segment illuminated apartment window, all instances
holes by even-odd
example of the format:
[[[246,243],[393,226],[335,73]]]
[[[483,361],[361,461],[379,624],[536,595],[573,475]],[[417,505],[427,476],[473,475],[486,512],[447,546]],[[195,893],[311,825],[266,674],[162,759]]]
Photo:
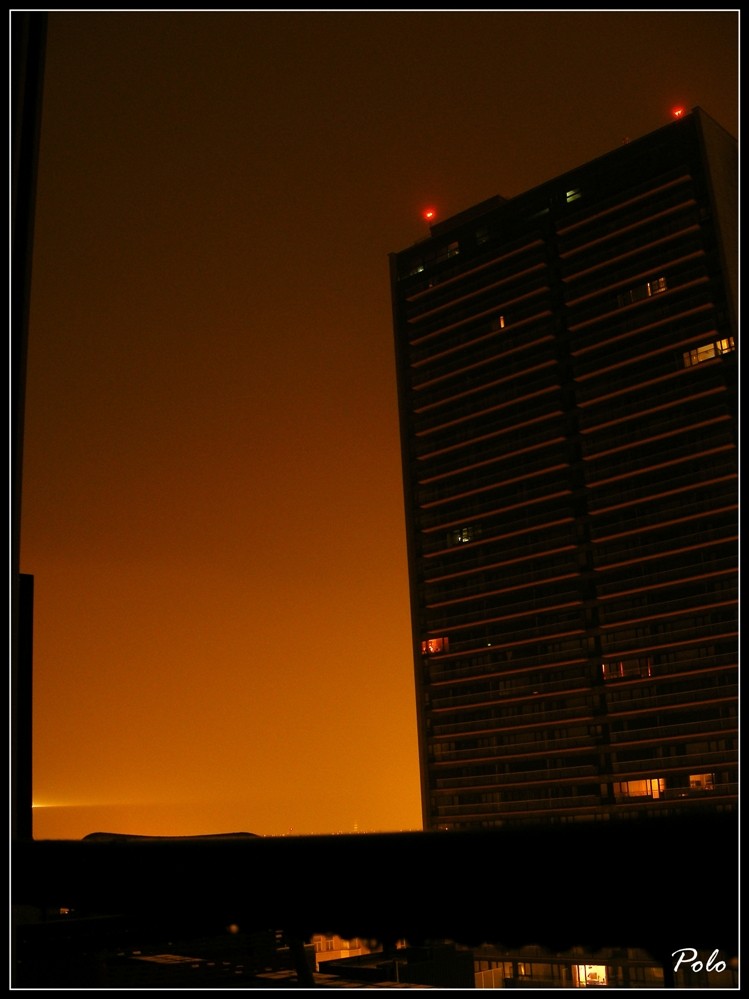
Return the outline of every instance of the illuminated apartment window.
[[[602,672],[604,680],[611,680],[623,678],[650,677],[652,674],[652,663],[650,657],[638,657],[636,658],[610,661],[602,663]]]
[[[467,543],[474,540],[479,536],[481,532],[480,528],[472,525],[468,525],[450,531],[447,536],[447,543],[452,546]]]
[[[455,256],[459,254],[459,245],[458,241],[454,241],[448,245],[447,250],[447,257],[451,257]]]
[[[566,202],[571,203],[581,198],[581,189],[572,189],[567,191],[566,192]]]
[[[572,970],[573,974],[573,982],[575,987],[602,986],[607,986],[607,981],[606,966],[600,965],[579,964],[573,966]]]
[[[409,271],[409,276],[413,276],[420,273],[423,273],[425,269],[424,262],[418,261],[414,263]]]
[[[693,774],[689,776],[689,783],[690,789],[698,791],[711,791],[714,789],[715,777],[714,773],[703,773],[699,774]]]
[[[421,642],[421,651],[422,655],[433,655],[448,651],[449,647],[449,639],[446,637],[442,637],[438,638],[432,638]]]
[[[735,341],[733,337],[728,337],[702,345],[683,354],[683,361],[685,367],[693,366],[723,355],[731,352],[735,350]]]
[[[619,306],[624,306],[638,302],[667,291],[667,285],[666,278],[661,276],[618,295],[617,300]]]
[[[648,779],[625,781],[627,782],[615,782],[613,786],[614,794],[617,799],[648,798],[657,799],[663,795],[665,788],[665,779],[661,778],[646,778]]]

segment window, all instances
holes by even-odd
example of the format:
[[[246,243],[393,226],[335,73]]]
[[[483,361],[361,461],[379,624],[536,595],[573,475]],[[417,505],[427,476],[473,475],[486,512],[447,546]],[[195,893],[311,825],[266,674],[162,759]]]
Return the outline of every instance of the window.
[[[611,661],[602,663],[601,666],[604,680],[612,680],[621,678],[650,677],[652,674],[652,663],[650,657],[639,657],[637,658]]]
[[[700,774],[691,774],[689,777],[689,785],[691,790],[700,791],[714,791],[715,777],[714,773],[702,773]]]
[[[702,345],[683,354],[683,359],[684,367],[693,366],[723,355],[731,352],[735,350],[735,341],[733,337],[729,337]]]
[[[575,987],[602,986],[607,986],[607,981],[606,966],[602,965],[595,965],[582,964],[578,965],[573,965],[573,979]]]
[[[432,655],[448,651],[449,647],[449,639],[446,637],[441,637],[437,638],[431,638],[421,642],[421,651],[422,655]]]
[[[648,779],[625,781],[627,782],[615,782],[613,786],[615,798],[619,800],[622,799],[645,798],[657,799],[662,796],[665,790],[665,779],[661,778],[646,778]]]
[[[617,300],[619,306],[621,307],[638,302],[667,291],[666,277],[660,276],[618,295]]]
[[[479,526],[467,525],[450,531],[447,536],[447,543],[452,546],[463,544],[473,541],[480,536],[481,530]]]
[[[581,189],[572,189],[567,191],[566,192],[566,201],[568,204],[573,202],[581,198]]]

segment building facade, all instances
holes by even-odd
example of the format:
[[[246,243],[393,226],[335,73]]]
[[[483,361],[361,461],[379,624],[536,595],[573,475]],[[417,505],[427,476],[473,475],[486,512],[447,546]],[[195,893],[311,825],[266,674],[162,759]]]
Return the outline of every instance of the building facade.
[[[737,807],[738,516],[737,321],[737,142],[697,107],[680,119],[513,199],[493,198],[430,228],[430,237],[390,257],[425,829],[472,829],[516,822],[563,822]]]

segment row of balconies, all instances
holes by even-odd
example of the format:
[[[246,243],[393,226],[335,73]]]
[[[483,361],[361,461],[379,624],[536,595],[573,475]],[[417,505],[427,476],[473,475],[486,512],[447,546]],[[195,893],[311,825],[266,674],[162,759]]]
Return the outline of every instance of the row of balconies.
[[[475,510],[473,504],[467,503],[461,517],[450,519],[436,520],[433,514],[420,512],[419,521],[426,519],[432,521],[428,525],[419,522],[418,527],[423,551],[427,551],[427,558],[433,558],[435,546],[441,543],[444,548],[451,548],[454,554],[460,554],[463,543],[484,538],[491,541],[519,531],[551,530],[560,524],[573,522],[572,499],[564,501],[559,495],[550,496],[547,505],[540,502],[527,507],[516,504],[494,506],[479,512]]]
[[[650,403],[662,392],[667,392],[670,386],[666,383],[676,378],[678,388],[687,396],[728,380],[723,364],[734,356],[731,349],[716,352],[714,342],[719,335],[716,330],[712,329],[680,341],[663,342],[651,351],[630,355],[630,359],[607,368],[598,368],[583,378],[575,378],[575,399],[580,405],[609,404],[616,408],[618,395],[630,392],[636,393],[641,405]],[[711,348],[710,360],[695,364],[690,352],[689,347],[699,348],[705,345]],[[717,377],[710,382],[707,372],[715,368]],[[689,379],[697,383],[689,385]]]
[[[719,544],[711,544],[697,548],[685,547],[665,553],[663,563],[652,564],[654,560],[645,560],[640,568],[633,567],[631,561],[625,562],[620,568],[608,566],[604,570],[598,567],[596,589],[599,599],[615,599],[641,587],[652,589],[677,585],[681,577],[686,581],[703,576],[708,578],[735,573],[737,561],[736,546],[732,541]]]
[[[699,459],[701,454],[721,447],[734,445],[734,427],[730,413],[723,413],[698,424],[692,424],[669,430],[650,439],[633,442],[614,452],[589,458],[584,466],[586,477],[594,486],[598,481],[616,480],[646,472],[654,467],[672,463],[680,459]]]
[[[617,700],[616,691],[607,692],[608,719],[611,725],[611,732],[615,732],[614,723],[616,719],[628,717],[641,717],[643,710],[652,711],[663,711],[671,707],[688,708],[703,712],[707,703],[713,705],[738,702],[738,686],[734,684],[725,684],[718,686],[710,682],[700,684],[698,676],[684,678],[685,688],[673,692],[663,691],[657,688],[656,692],[644,697],[634,697],[625,701]],[[715,676],[711,673],[706,680],[715,681]],[[716,721],[716,726],[723,728],[725,723]]]
[[[669,743],[683,743],[685,739],[737,737],[736,716],[719,717],[716,711],[701,709],[695,708],[699,716],[693,723],[664,724],[659,720],[636,731],[628,730],[617,732],[609,717],[601,726],[593,723],[590,715],[581,715],[579,708],[566,712],[552,711],[534,716],[518,716],[513,724],[507,724],[508,718],[504,717],[492,724],[490,720],[480,719],[474,722],[463,720],[456,722],[432,720],[429,740],[449,739],[458,740],[462,738],[474,741],[479,737],[486,745],[481,748],[455,749],[434,759],[458,758],[459,753],[483,755],[490,752],[526,758],[549,753],[588,751],[595,747],[606,753],[621,753],[627,749],[633,750],[624,757],[630,766],[633,760],[652,759],[652,746],[662,747]],[[587,729],[586,735],[564,736],[549,733],[548,727],[560,722]],[[693,765],[686,753],[679,756],[679,765]],[[535,738],[542,733],[548,738]],[[532,717],[542,718],[534,723]]]
[[[602,283],[586,295],[566,303],[566,313],[569,329],[576,330],[588,323],[594,322],[599,315],[610,315],[621,309],[639,307],[647,313],[654,304],[672,310],[681,289],[704,277],[708,270],[708,262],[700,244],[692,242],[686,246],[675,246],[673,255],[663,254],[662,258],[653,262],[643,258],[637,261],[638,269],[627,274],[614,273],[610,283]]]
[[[640,409],[617,421],[595,428],[588,428],[581,438],[582,459],[593,462],[622,448],[636,446],[641,442],[683,426],[687,412],[692,425],[699,425],[707,421],[724,416],[727,411],[727,399],[725,393],[716,388],[704,393],[693,393],[689,399],[681,398],[671,399],[659,406],[641,405]]]
[[[444,329],[445,325],[486,314],[489,309],[494,309],[500,314],[508,310],[520,310],[522,314],[528,315],[528,301],[543,292],[551,293],[548,265],[546,259],[536,259],[519,271],[504,275],[498,272],[484,272],[483,280],[477,283],[471,291],[463,287],[457,295],[454,288],[451,293],[443,296],[439,305],[433,301],[406,308],[405,322],[409,328],[409,343],[415,347],[427,337],[431,338]]]
[[[566,766],[555,767],[553,773],[546,767],[514,773],[509,771],[504,753],[497,753],[493,755],[458,753],[449,759],[429,761],[430,785],[443,792],[450,790],[460,789],[496,791],[509,784],[516,788],[526,784],[530,787],[546,788],[553,783],[602,781],[599,761],[585,763],[578,766],[570,766],[568,760]],[[502,766],[502,772],[490,774],[476,772],[476,766],[493,764]],[[471,764],[471,776],[465,776],[460,771],[467,763]],[[450,776],[450,767],[456,768],[459,772]]]
[[[513,606],[505,600],[514,595],[518,607],[534,605],[541,599],[535,594],[547,594],[546,602],[553,600],[568,602],[579,598],[578,577],[579,571],[575,555],[576,545],[559,543],[555,547],[538,553],[511,549],[506,553],[511,557],[498,561],[489,561],[488,556],[485,564],[471,567],[469,562],[462,560],[453,564],[443,557],[429,564],[429,576],[425,581],[424,606],[430,613],[435,608],[446,607],[492,596],[494,606]]]
[[[649,394],[627,394],[615,397],[612,401],[612,409],[597,409],[593,404],[578,410],[578,423],[580,428],[583,452],[587,454],[613,446],[627,435],[627,425],[631,423],[633,433],[638,433],[643,425],[659,426],[661,413],[666,420],[674,410],[676,414],[675,421],[681,420],[686,406],[690,413],[699,414],[714,407],[716,411],[723,412],[727,406],[726,386],[719,382],[698,386],[692,378],[670,379],[656,402]]]
[[[547,329],[526,330],[526,336],[519,340],[502,332],[493,332],[488,336],[473,341],[472,350],[463,352],[456,360],[455,351],[447,351],[441,362],[430,363],[419,370],[411,370],[411,386],[416,407],[421,405],[422,393],[436,386],[443,386],[450,382],[467,378],[488,380],[495,378],[498,372],[511,370],[524,371],[543,357],[555,358],[554,338]]]
[[[633,239],[641,243],[643,228],[666,219],[672,220],[693,211],[695,204],[692,178],[686,173],[679,178],[655,184],[634,198],[620,197],[612,200],[609,209],[601,210],[601,203],[597,202],[593,213],[571,225],[563,224],[556,229],[560,256],[565,262],[566,276],[572,277],[586,266],[585,261],[589,256],[598,261],[605,261],[615,254],[625,234],[631,234]],[[595,248],[591,255],[591,247]]]
[[[519,620],[535,614],[544,614],[544,619],[539,621],[539,630],[546,622],[586,620],[583,616],[583,602],[578,589],[570,584],[563,590],[559,587],[543,594],[540,587],[524,599],[513,588],[500,590],[492,594],[485,591],[470,597],[429,603],[429,631],[447,633],[455,629],[505,619]],[[708,582],[701,581],[689,589],[679,590],[677,584],[666,590],[643,587],[637,592],[623,595],[617,601],[596,602],[598,626],[609,631],[618,625],[635,623],[650,620],[656,613],[667,619],[683,612],[704,612],[729,605],[738,599],[735,570],[730,581],[724,577],[724,586],[711,587],[709,580],[716,578],[708,575]],[[576,608],[576,617],[571,616],[571,607]],[[669,599],[675,589],[679,597]]]
[[[484,663],[467,663],[460,677],[451,677],[446,675],[454,670],[455,664],[440,662],[430,663],[428,669],[431,704],[436,708],[443,691],[456,706],[472,703],[483,703],[485,699],[520,699],[542,693],[566,690],[576,692],[592,690],[591,673],[599,675],[600,663],[589,664],[583,660],[548,668],[541,674],[532,668],[510,669],[511,663],[501,664],[491,660]],[[737,670],[736,651],[734,647],[721,653],[712,648],[707,657],[658,660],[646,655],[647,671],[637,675],[612,676],[595,685],[595,691],[605,690],[607,704],[628,703],[637,698],[644,687],[648,692],[655,682],[660,686],[683,682],[721,689]],[[505,665],[507,669],[497,673],[497,665]],[[548,679],[557,673],[563,674],[561,679]],[[649,691],[646,698],[653,697]]]
[[[518,758],[527,759],[550,753],[559,754],[589,752],[594,749],[616,758],[621,765],[632,766],[645,760],[674,758],[680,766],[694,767],[695,761],[705,757],[705,752],[690,753],[685,739],[696,739],[702,742],[735,742],[737,735],[736,718],[714,718],[706,717],[689,725],[654,725],[650,730],[642,729],[643,738],[632,740],[627,733],[610,733],[606,726],[589,725],[586,735],[564,736],[552,735],[539,722],[535,733],[527,726],[518,725],[515,734],[511,728],[493,729],[486,727],[487,723],[448,723],[432,726],[429,740],[468,738],[475,741],[476,737],[481,736],[480,742],[487,744],[478,749],[445,749],[443,744],[434,742],[434,761],[439,762],[460,758],[456,754],[483,756],[490,752],[497,752],[504,759]],[[732,751],[722,750],[714,757],[725,762],[737,758]],[[523,735],[534,736],[523,741]]]
[[[468,623],[472,620],[481,620],[501,610],[503,614],[513,614],[519,616],[540,611],[550,611],[557,608],[566,609],[573,603],[579,605],[581,602],[579,592],[574,580],[565,580],[552,585],[533,587],[529,593],[520,596],[514,588],[504,588],[493,591],[484,591],[471,597],[426,604],[427,608],[430,612],[430,627],[437,631],[450,620],[460,623]]]
[[[584,630],[585,622],[580,600],[576,600],[566,605],[544,610],[536,609],[521,612],[517,611],[505,613],[511,609],[495,605],[493,615],[480,610],[476,613],[467,612],[451,614],[447,612],[433,615],[430,622],[431,630],[438,630],[452,639],[455,633],[468,629],[481,628],[484,634],[491,635],[494,640],[505,642],[522,642],[525,637],[537,636],[539,641],[543,641],[547,634],[556,634],[563,628],[565,634],[571,630],[580,631]]]
[[[454,564],[441,558],[423,565],[426,606],[445,604],[464,596],[479,595],[497,590],[509,591],[513,588],[538,585],[545,581],[555,582],[576,574],[579,570],[576,554],[578,546],[568,543],[536,553],[527,551],[496,561],[471,565],[468,561],[462,564]]]
[[[674,266],[653,269],[602,290],[603,294],[596,297],[590,296],[577,308],[573,307],[567,310],[567,327],[573,335],[572,346],[575,355],[580,356],[586,353],[600,351],[604,343],[608,346],[622,334],[646,325],[670,320],[680,313],[711,302],[707,262],[702,251],[696,251],[674,262]]]
[[[596,703],[591,703],[589,711],[581,711],[579,704],[567,711],[547,707],[545,701],[564,691],[550,692],[526,699],[494,699],[483,703],[471,702],[459,704],[450,698],[433,699],[428,723],[431,736],[501,736],[520,730],[531,733],[546,729],[548,723],[564,720],[566,729],[575,724],[596,740],[604,738],[612,744],[635,746],[652,740],[654,731],[664,741],[702,734],[706,726],[714,733],[732,731],[736,728],[735,709],[739,693],[736,685],[728,685],[718,690],[711,687],[670,694],[657,693],[650,698],[627,703],[619,712],[607,701],[608,711],[604,714]],[[696,721],[669,723],[668,710],[683,712],[684,708],[693,709]],[[580,737],[580,733],[570,737],[555,734],[550,743],[560,748],[574,744]],[[527,745],[533,746],[537,740],[530,738]],[[471,711],[479,717],[470,719]],[[583,693],[591,696],[590,688]],[[568,691],[572,698],[576,692]],[[596,720],[590,727],[593,715]]]
[[[464,417],[501,402],[505,408],[522,403],[521,411],[516,414],[519,419],[527,419],[527,401],[532,400],[541,392],[559,386],[560,380],[556,361],[547,355],[538,362],[528,364],[517,358],[512,365],[500,365],[484,376],[471,378],[465,376],[460,383],[452,383],[421,392],[413,401],[413,428],[416,433],[423,432],[438,424]],[[446,418],[445,409],[448,405],[449,411]]]
[[[589,265],[572,273],[563,267],[567,304],[572,307],[575,302],[597,292],[603,287],[622,276],[657,270],[667,261],[689,252],[703,249],[702,231],[699,222],[693,218],[685,218],[677,213],[662,220],[650,233],[648,239],[644,240],[641,233],[631,234],[616,246],[610,247],[610,252],[603,257],[594,255],[589,258]]]
[[[430,377],[427,371],[438,375],[441,364],[462,366],[477,351],[499,343],[507,352],[526,349],[532,344],[538,344],[555,338],[558,327],[558,314],[547,301],[536,301],[533,295],[516,301],[510,311],[502,311],[500,307],[493,307],[472,318],[470,322],[458,322],[445,329],[416,339],[403,347],[405,361],[414,379],[423,373],[425,377]]]
[[[735,447],[731,420],[727,415],[712,421],[712,436],[707,437],[697,428],[677,431],[682,438],[681,448],[674,450],[674,436],[663,438],[661,451],[649,454],[635,453],[625,462],[613,454],[609,460],[610,469],[598,460],[588,468],[591,516],[610,515],[633,503],[652,502],[664,496],[674,508],[676,490],[695,489],[723,482],[722,495],[734,498],[736,482],[729,478],[735,471]],[[420,486],[418,499],[422,510],[431,510],[457,499],[462,500],[456,515],[441,512],[428,524],[421,524],[422,531],[446,530],[457,522],[470,523],[473,515],[513,512],[512,492],[527,480],[546,474],[553,474],[560,484],[569,487],[570,462],[566,444],[562,437],[535,444],[536,450],[516,451],[445,472],[433,482]],[[504,462],[513,462],[516,469],[521,458],[524,475],[498,476]],[[704,500],[703,506],[716,502],[715,497]],[[450,461],[466,461],[459,456],[450,456]],[[609,516],[617,527],[622,519]],[[651,513],[649,519],[654,520],[661,514]],[[685,434],[692,434],[693,440],[684,440]],[[668,483],[669,489],[663,490],[664,481]],[[558,499],[556,492],[548,500]]]
[[[683,644],[709,644],[709,640],[737,634],[737,604],[733,600],[723,609],[711,608],[709,614],[701,614],[701,608],[694,608],[690,614],[684,613],[682,621],[674,616],[669,621],[657,615],[652,620],[640,622],[633,621],[629,627],[623,623],[619,628],[600,632],[601,655],[605,659],[616,659],[638,653],[644,640],[651,641],[654,651],[660,649],[655,643],[659,641],[668,647]]]
[[[431,770],[430,787],[436,792],[458,791],[463,790],[475,793],[497,790],[510,786],[522,786],[527,783],[532,786],[544,783],[544,774],[548,780],[549,771],[541,770],[529,773],[473,773],[469,776],[443,776],[443,769],[436,767],[437,760],[430,763]],[[676,776],[681,782],[692,773],[707,771],[714,773],[727,772],[730,776],[737,766],[739,755],[735,752],[718,752],[691,754],[678,758],[682,774],[674,773],[673,768],[668,768],[672,781]],[[603,756],[595,764],[554,767],[553,778],[556,783],[571,782],[578,785],[591,777],[598,783],[608,778],[601,775]],[[634,774],[631,763],[615,763],[610,757],[607,771],[609,778],[614,775],[620,778],[630,771]],[[647,762],[649,772],[657,764],[661,773],[660,764],[665,760],[651,757]],[[730,792],[731,780],[722,786]],[[685,788],[677,788],[676,793],[681,792]]]
[[[557,360],[549,350],[535,354],[492,359],[501,362],[478,366],[471,370],[462,370],[453,378],[441,379],[414,393],[411,402],[417,431],[422,427],[418,417],[449,405],[458,415],[463,415],[465,407],[482,408],[500,399],[505,403],[511,399],[520,402],[540,389],[560,382]],[[522,412],[517,415],[524,419],[526,414]]]
[[[695,370],[682,365],[656,378],[649,377],[650,372],[641,375],[640,381],[635,380],[614,391],[603,383],[576,384],[575,389],[578,423],[582,436],[610,428],[629,419],[640,421],[661,406],[674,405],[684,408],[707,393],[715,392],[724,394],[726,390],[725,369],[719,365],[703,365],[699,367],[699,377],[695,377]]]
[[[536,269],[536,273],[528,276],[521,282],[496,281],[479,294],[456,300],[452,299],[442,307],[427,314],[407,318],[405,326],[410,360],[417,360],[420,355],[418,348],[426,346],[429,352],[438,351],[452,345],[454,335],[473,337],[482,329],[488,331],[497,328],[496,320],[503,316],[514,321],[523,320],[547,311],[553,311],[552,294],[547,270],[545,266]]]
[[[535,441],[547,439],[557,434],[560,420],[564,415],[559,398],[553,398],[545,392],[528,411],[520,422],[513,419],[516,415],[514,403],[494,406],[480,414],[481,418],[478,422],[473,419],[457,421],[441,428],[436,436],[429,434],[415,438],[416,448],[416,468],[439,459],[454,452],[461,453],[494,438],[503,438],[511,442],[523,440]],[[455,427],[461,428],[459,434]]]
[[[700,641],[734,632],[737,626],[737,600],[727,600],[719,603],[694,605],[688,604],[670,612],[632,617],[615,625],[601,626],[600,631],[589,633],[579,603],[562,613],[534,614],[533,620],[525,620],[519,615],[497,615],[479,620],[468,620],[462,625],[452,624],[448,627],[440,627],[443,622],[436,618],[430,622],[430,632],[442,630],[450,641],[423,654],[452,655],[480,648],[513,648],[530,643],[542,646],[573,635],[584,635],[588,638],[599,637],[602,660],[628,658],[646,642],[665,640],[670,645]]]
[[[735,446],[724,445],[709,452],[703,452],[698,462],[689,456],[670,463],[664,462],[655,468],[643,470],[639,475],[622,478],[612,478],[589,484],[587,495],[588,510],[591,516],[628,506],[663,492],[664,483],[668,485],[669,491],[696,488],[703,482],[715,482],[737,474],[737,459]]]
[[[524,683],[530,686],[554,672],[564,677],[564,681],[578,682],[586,687],[589,667],[587,658],[583,657],[562,660],[546,655],[541,659],[527,664],[516,661],[514,655],[506,658],[503,651],[493,655],[493,650],[484,649],[480,655],[457,659],[441,658],[426,662],[422,659],[424,670],[428,672],[432,689],[448,683],[462,686],[479,681],[482,689],[501,690],[503,684]]]
[[[502,460],[508,455],[522,455],[542,447],[564,440],[562,416],[561,410],[550,416],[536,421],[530,426],[526,423],[520,427],[507,424],[493,428],[490,432],[479,435],[476,439],[465,441],[458,445],[439,449],[429,455],[421,456],[413,467],[416,480],[422,484],[439,476],[454,475],[471,471],[486,462]]]
[[[558,436],[550,440],[543,441],[525,448],[494,455],[467,467],[458,467],[440,474],[419,479],[415,490],[417,503],[423,507],[448,500],[457,493],[464,494],[494,487],[498,481],[503,484],[516,479],[519,467],[528,476],[542,473],[550,468],[567,467],[569,463],[569,447],[564,437]]]
[[[705,549],[720,545],[724,542],[735,545],[738,528],[737,510],[733,506],[713,514],[702,512],[675,521],[658,524],[603,541],[594,541],[591,546],[592,550],[593,567],[602,573],[613,566],[629,563],[635,560],[649,561],[652,556],[668,556],[674,553],[682,553],[691,544],[697,549]],[[703,574],[714,573],[714,556],[709,559],[706,567],[704,557],[696,556],[696,561]]]
[[[640,539],[657,531],[661,532],[661,540],[675,539],[680,536],[684,539],[692,535],[703,536],[700,522],[710,526],[712,538],[721,536],[712,529],[716,524],[735,532],[738,524],[736,482],[724,478],[715,494],[711,495],[695,490],[699,497],[693,506],[687,503],[680,509],[675,504],[675,498],[666,497],[663,503],[653,501],[640,503],[640,509],[623,516],[617,521],[611,516],[603,520],[593,519],[591,530],[591,539],[596,555],[619,544],[637,549],[641,546]],[[689,529],[685,526],[694,524],[698,527]]]
[[[517,414],[517,399],[492,396],[483,405],[475,405],[473,409],[456,417],[450,413],[431,414],[412,421],[413,434],[418,454],[442,450],[462,444],[485,433],[504,430],[516,426],[529,426],[535,421],[557,417],[561,410],[562,391],[560,384],[554,382],[526,395],[523,400],[523,414]]]
[[[711,587],[707,584],[695,585],[680,592],[674,583],[674,589],[649,591],[645,591],[636,596],[628,595],[613,601],[597,603],[599,626],[608,629],[619,623],[632,621],[636,612],[649,616],[656,613],[669,617],[683,610],[707,610],[712,607],[722,607],[729,601],[737,601],[738,595],[737,580],[732,586],[724,579],[725,586]],[[678,596],[668,599],[671,592],[676,592]]]
[[[563,536],[535,546],[531,539],[502,551],[501,547],[493,545],[472,564],[467,558],[452,561],[441,554],[428,562],[422,562],[424,607],[430,611],[459,604],[464,605],[489,598],[486,605],[495,609],[515,606],[519,609],[542,601],[547,604],[552,600],[561,603],[579,599],[579,591],[575,583],[581,563],[577,556],[578,546]],[[429,613],[429,630],[435,630],[438,613]],[[516,596],[514,604],[506,598]],[[524,589],[524,595],[517,592]]]
[[[503,813],[525,812],[529,809],[536,811],[568,811],[572,809],[593,808],[600,807],[601,801],[600,795],[590,794],[551,799],[542,796],[535,798],[528,797],[520,801],[503,801],[499,803],[472,803],[468,805],[459,804],[455,805],[438,804],[433,812],[439,818],[457,817],[465,820],[469,819],[474,820],[489,815],[500,817]]]
[[[728,734],[735,738],[737,729],[736,717],[720,717],[713,704],[710,705],[711,710],[702,714],[705,703],[694,699],[688,705],[700,716],[691,723],[681,722],[677,725],[657,724],[649,728],[645,725],[640,729],[623,729],[617,732],[614,718],[609,714],[608,735],[609,744],[621,748],[638,746],[644,743],[652,743],[654,727],[658,734],[658,741],[663,744],[670,742],[698,737],[702,739],[722,738]],[[737,694],[734,687],[733,704],[735,710]]]
[[[527,542],[534,543],[532,538],[540,533],[549,538],[569,538],[575,520],[571,512],[562,512],[554,519],[550,519],[550,511],[535,506],[527,509],[516,508],[512,511],[496,510],[485,516],[472,522],[466,521],[457,526],[453,525],[442,530],[436,529],[420,532],[419,541],[422,557],[431,564],[441,562],[446,567],[458,565],[467,567],[475,563],[478,551],[484,557],[492,557],[489,553],[519,535],[526,536]],[[557,547],[558,540],[553,542],[551,547]]]
[[[487,275],[502,273],[510,275],[521,272],[540,258],[545,250],[545,242],[532,236],[515,242],[512,246],[495,247],[481,257],[473,257],[469,265],[459,266],[452,275],[441,274],[438,282],[425,277],[417,290],[411,290],[403,299],[407,303],[440,301],[444,292],[451,297],[473,290],[473,282],[478,282],[477,288],[487,281]],[[408,289],[415,288],[412,283]]]
[[[428,721],[430,738],[444,748],[444,738],[469,740],[465,751],[476,752],[479,744],[487,748],[503,746],[519,753],[521,744],[527,747],[521,752],[536,755],[543,750],[540,744],[548,739],[550,745],[561,751],[566,744],[573,748],[583,739],[599,744],[635,747],[651,744],[655,738],[663,743],[686,739],[722,737],[736,733],[737,695],[734,687],[734,694],[727,693],[721,697],[710,697],[711,690],[703,692],[708,696],[687,701],[658,697],[656,706],[625,713],[630,720],[641,722],[636,728],[630,728],[593,699],[583,706],[580,702],[567,708],[549,707],[540,697],[536,710],[528,710],[533,702],[525,702],[525,708],[494,702],[498,707],[493,716],[485,708],[474,706],[475,721],[466,716],[472,709],[467,706],[457,708],[443,707],[441,715],[430,714]],[[520,743],[519,734],[527,736],[524,743]],[[674,717],[668,718],[668,710],[674,711]],[[561,734],[575,730],[572,736]]]
[[[694,482],[685,492],[669,489],[645,497],[635,504],[631,504],[615,510],[599,511],[591,515],[589,531],[592,539],[599,542],[683,515],[685,508],[708,516],[717,511],[735,506],[737,498],[737,478],[732,476],[721,476],[710,482]]]
[[[437,524],[470,521],[475,513],[500,511],[505,506],[512,512],[516,504],[525,503],[535,500],[547,504],[550,511],[558,516],[570,513],[567,502],[560,510],[559,496],[571,492],[568,462],[560,461],[555,465],[547,465],[524,474],[517,474],[517,469],[507,469],[508,473],[515,471],[515,475],[509,474],[503,479],[490,481],[483,485],[454,492],[451,495],[419,504],[419,528],[423,530]],[[432,523],[426,523],[430,513],[433,519]]]

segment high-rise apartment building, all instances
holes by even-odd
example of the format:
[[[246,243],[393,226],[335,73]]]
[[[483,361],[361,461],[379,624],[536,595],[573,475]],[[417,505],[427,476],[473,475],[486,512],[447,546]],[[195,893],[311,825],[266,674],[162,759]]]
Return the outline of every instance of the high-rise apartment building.
[[[425,830],[491,827],[522,821],[571,821],[735,808],[737,795],[738,521],[737,385],[737,142],[698,107],[681,119],[512,199],[493,198],[430,228],[430,237],[390,257]]]

